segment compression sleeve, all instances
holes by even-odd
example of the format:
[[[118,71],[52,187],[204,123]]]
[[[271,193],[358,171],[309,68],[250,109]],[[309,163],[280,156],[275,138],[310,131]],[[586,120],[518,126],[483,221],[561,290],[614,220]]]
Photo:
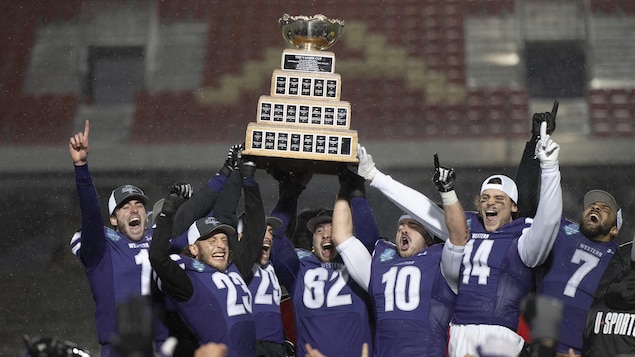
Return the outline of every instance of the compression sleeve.
[[[258,257],[266,230],[266,219],[262,200],[259,187],[255,180],[251,179],[243,179],[243,189],[245,197],[244,233],[241,240],[236,244],[236,248],[233,252],[233,261],[246,283],[249,284],[253,276],[253,272],[252,268]]]
[[[368,252],[372,252],[378,239],[380,239],[380,233],[374,216],[371,208],[366,198],[361,196],[355,196],[350,199],[350,203],[352,215],[353,227],[355,234],[366,248]]]
[[[97,265],[104,255],[107,245],[104,229],[104,225],[97,193],[87,164],[80,166],[75,166],[75,175],[76,185],[81,214],[81,247],[79,252],[79,256],[82,262],[87,269],[93,268]]]
[[[563,207],[562,192],[560,182],[560,173],[558,164],[548,165],[541,165],[541,185],[540,196],[535,218],[529,228],[523,231],[518,242],[518,251],[522,261],[529,267],[534,267],[541,264],[545,261],[549,254],[557,236],[562,216]]]
[[[381,191],[386,197],[401,209],[409,214],[415,219],[424,225],[431,233],[443,240],[448,240],[449,233],[445,223],[443,210],[434,202],[424,195],[417,191],[393,179],[389,176],[378,171],[370,185],[375,187]]]
[[[526,144],[521,160],[517,169],[515,181],[518,188],[518,206],[520,217],[535,217],[539,197],[540,177],[540,160],[535,157],[536,140],[529,140]]]
[[[353,236],[336,246],[337,251],[339,252],[344,262],[345,267],[354,281],[366,291],[368,291],[370,282],[372,257],[362,242]]]
[[[455,294],[458,293],[459,280],[462,261],[465,246],[461,246],[453,245],[448,239],[444,244],[442,252],[441,267],[441,271],[446,281]]]

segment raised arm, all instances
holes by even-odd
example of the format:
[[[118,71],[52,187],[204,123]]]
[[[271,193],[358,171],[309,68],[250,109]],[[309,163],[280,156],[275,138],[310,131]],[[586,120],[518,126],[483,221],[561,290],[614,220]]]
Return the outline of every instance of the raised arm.
[[[528,267],[534,267],[544,262],[548,256],[550,252],[558,232],[562,216],[563,206],[558,159],[560,147],[551,138],[546,132],[548,124],[544,121],[541,125],[541,137],[536,148],[536,156],[540,159],[541,173],[541,183],[540,196],[535,218],[530,228],[524,232],[519,239],[518,250],[522,260]]]
[[[158,215],[157,220],[157,225],[153,233],[153,239],[150,245],[149,254],[150,262],[156,274],[160,280],[161,289],[177,301],[187,301],[192,295],[194,290],[191,282],[185,271],[174,261],[170,257],[169,248],[169,244],[172,228],[173,217],[183,199],[175,194],[171,194],[165,198],[162,210]]]
[[[199,189],[195,191],[190,199],[183,204],[175,214],[172,232],[172,237],[176,237],[187,231],[190,225],[198,219],[209,215],[215,204],[223,188],[234,169],[237,164],[238,156],[241,149],[241,145],[232,145],[228,151],[226,160],[220,170],[214,175],[203,185]]]
[[[439,192],[443,203],[445,222],[449,232],[449,239],[445,241],[442,257],[442,273],[449,285],[455,293],[458,291],[459,279],[461,264],[465,245],[469,236],[469,231],[463,207],[458,199],[455,190],[456,178],[455,169],[441,166],[439,162],[438,156],[435,152],[434,159],[435,173],[433,177],[433,181]]]
[[[402,210],[410,215],[416,220],[420,222],[433,234],[443,240],[447,239],[449,235],[445,222],[443,211],[436,203],[421,193],[394,180],[389,176],[382,173],[376,168],[372,157],[363,146],[358,145],[358,154],[359,164],[356,169],[356,173],[372,183],[370,185],[378,189],[391,201]]]
[[[89,142],[90,123],[86,119],[84,130],[71,137],[69,141],[69,153],[74,165],[76,186],[81,215],[81,244],[78,255],[84,265],[88,268],[96,266],[103,256],[106,249],[106,240],[104,232],[104,227],[99,200],[88,166]]]
[[[353,218],[349,202],[346,197],[338,196],[333,209],[331,237],[345,264],[347,270],[355,282],[367,291],[370,283],[371,267],[372,257],[366,248],[358,239],[353,236]]]
[[[255,180],[256,165],[251,160],[240,164],[239,172],[242,180],[245,199],[244,232],[242,239],[237,243],[233,252],[233,261],[236,266],[248,284],[253,276],[252,268],[258,257],[262,245],[263,239],[266,229],[266,218],[263,204],[258,183]]]
[[[535,113],[532,119],[532,137],[526,144],[517,171],[515,181],[518,188],[518,209],[521,217],[534,217],[538,205],[540,185],[540,161],[536,156],[535,152],[536,146],[540,138],[540,129],[542,121],[547,123],[547,134],[551,135],[556,126],[556,117],[559,103],[556,99],[551,112]]]

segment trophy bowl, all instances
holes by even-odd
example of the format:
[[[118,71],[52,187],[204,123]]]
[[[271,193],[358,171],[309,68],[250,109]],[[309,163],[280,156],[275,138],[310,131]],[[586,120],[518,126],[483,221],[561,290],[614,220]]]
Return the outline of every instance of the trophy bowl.
[[[310,50],[323,50],[332,46],[339,38],[343,29],[344,21],[336,19],[329,19],[322,14],[318,14],[311,17],[307,16],[291,16],[285,13],[279,21],[284,39],[292,46],[296,48]]]

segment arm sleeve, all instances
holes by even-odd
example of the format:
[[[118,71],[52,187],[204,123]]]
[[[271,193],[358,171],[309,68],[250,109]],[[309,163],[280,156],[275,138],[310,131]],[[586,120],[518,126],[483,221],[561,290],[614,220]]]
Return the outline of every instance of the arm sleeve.
[[[154,270],[160,281],[161,290],[178,301],[187,301],[193,294],[193,286],[187,274],[178,264],[170,258],[169,247],[170,234],[172,230],[172,221],[173,215],[161,212],[157,218],[157,226],[153,233],[153,239],[150,246],[149,255],[150,261]]]
[[[523,231],[518,242],[518,251],[522,261],[529,267],[534,267],[544,262],[549,254],[557,236],[562,217],[563,203],[559,168],[557,164],[546,166],[541,165],[542,170],[541,177],[541,185],[540,196],[535,218],[529,228]]]
[[[370,282],[372,258],[365,245],[359,240],[353,236],[343,242],[335,247],[340,254],[350,275],[356,283],[362,287],[366,291],[368,291]]]
[[[465,246],[459,246],[453,245],[448,239],[444,244],[441,262],[441,271],[446,281],[455,294],[458,293],[458,289],[460,274],[460,270]]]
[[[293,245],[286,235],[291,220],[295,219],[297,207],[297,202],[299,193],[294,194],[281,189],[279,198],[270,215],[279,219],[283,222],[281,226],[274,230],[273,235],[274,236],[271,254],[271,261],[278,276],[283,285],[290,291],[297,276],[299,271],[299,261],[297,254]]]
[[[536,140],[529,140],[526,144],[521,160],[517,169],[515,180],[518,188],[518,206],[520,217],[535,217],[538,204],[541,172],[540,169],[540,160],[535,157]]]
[[[388,199],[401,209],[423,224],[431,233],[443,240],[445,240],[449,237],[449,233],[445,223],[443,210],[434,202],[424,195],[417,191],[394,180],[389,176],[378,171],[370,185],[375,187],[381,191]]]
[[[104,225],[97,193],[95,188],[88,168],[88,164],[80,166],[75,166],[75,173],[76,185],[81,214],[81,248],[79,254],[80,259],[87,269],[95,267],[102,258],[105,252],[107,245],[104,230]]]
[[[207,216],[211,211],[224,185],[227,181],[228,177],[222,174],[217,174],[209,179],[207,183],[193,193],[191,198],[181,205],[174,216],[174,223],[172,227],[172,237],[176,237],[184,232],[188,230],[189,226],[198,219]]]
[[[266,229],[266,219],[262,199],[258,185],[253,178],[248,179],[243,179],[243,188],[245,195],[244,233],[242,239],[236,244],[236,248],[233,254],[233,261],[236,266],[247,283],[251,281],[253,274],[252,268],[258,257]]]
[[[353,223],[353,227],[355,234],[366,248],[368,252],[373,252],[376,241],[380,239],[380,235],[376,220],[366,198],[361,196],[351,197],[350,201]]]
[[[241,196],[242,184],[242,180],[238,171],[239,170],[233,170],[227,182],[218,196],[217,200],[213,207],[213,216],[221,222],[228,224],[235,228],[237,227],[237,214],[236,210],[238,206]]]

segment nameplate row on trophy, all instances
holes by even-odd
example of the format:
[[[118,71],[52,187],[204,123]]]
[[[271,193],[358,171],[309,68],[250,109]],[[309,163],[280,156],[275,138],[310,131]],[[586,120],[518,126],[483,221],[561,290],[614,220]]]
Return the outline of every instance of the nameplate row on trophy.
[[[350,114],[351,110],[349,102],[341,101],[326,102],[324,101],[307,101],[288,99],[283,99],[267,96],[261,96],[258,104],[258,108],[257,122],[266,123],[289,124],[298,124],[314,126],[331,127],[335,127],[343,129],[349,129],[350,123]]]
[[[344,130],[331,131],[325,130],[320,131],[306,130],[282,126],[262,125],[255,123],[248,124],[245,147],[253,155],[324,160],[353,162],[357,162],[355,149],[358,140],[356,131]]]
[[[325,51],[318,51],[309,52],[304,50],[284,49],[281,62],[281,68],[285,70],[301,71],[306,72],[316,72],[333,73],[335,66],[335,55],[333,52]]]
[[[295,73],[287,71],[275,70],[273,74],[271,93],[273,95],[322,99],[339,100],[341,92],[341,76],[338,74],[319,74],[300,72]]]

